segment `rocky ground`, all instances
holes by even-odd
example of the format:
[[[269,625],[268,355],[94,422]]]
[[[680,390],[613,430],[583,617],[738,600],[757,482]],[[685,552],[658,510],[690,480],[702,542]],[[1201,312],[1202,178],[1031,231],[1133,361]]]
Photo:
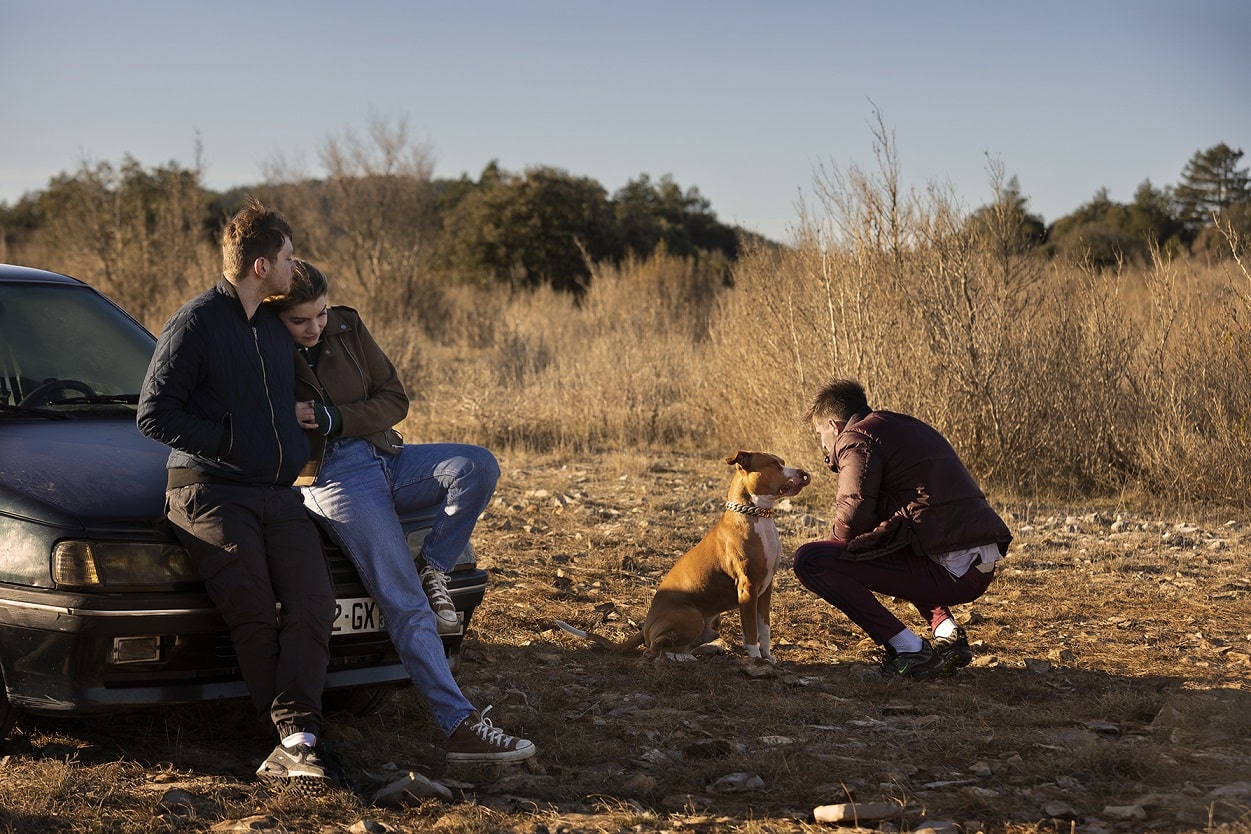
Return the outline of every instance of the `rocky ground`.
[[[1050,508],[1003,504],[1017,539],[988,594],[958,611],[978,652],[973,664],[952,678],[928,683],[884,682],[876,678],[877,650],[837,613],[802,589],[787,568],[778,573],[773,622],[777,666],[750,662],[742,655],[736,616],[724,619],[722,652],[683,664],[615,656],[553,627],[557,617],[613,638],[625,637],[640,622],[663,571],[716,521],[730,472],[719,459],[607,455],[574,459],[503,459],[504,479],[474,543],[493,583],[474,621],[458,676],[465,691],[503,727],[533,739],[541,753],[528,763],[501,768],[446,768],[438,735],[412,692],[397,693],[376,715],[338,719],[332,740],[360,784],[359,794],[311,801],[267,794],[250,777],[264,745],[249,743],[247,721],[236,704],[170,709],[93,721],[23,721],[0,761],[0,831],[243,831],[792,832],[826,830],[993,832],[1251,832],[1251,547],[1244,515],[1210,508],[1175,517],[1124,506]],[[824,534],[833,478],[824,476],[777,514],[785,550]]]

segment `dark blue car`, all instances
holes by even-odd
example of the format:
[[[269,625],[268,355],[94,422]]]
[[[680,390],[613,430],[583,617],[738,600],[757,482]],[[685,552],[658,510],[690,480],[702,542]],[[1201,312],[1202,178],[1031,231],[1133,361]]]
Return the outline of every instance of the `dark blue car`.
[[[155,344],[154,336],[101,293],[74,278],[36,269],[0,264],[0,696],[0,739],[21,711],[44,714],[88,714],[129,707],[247,697],[228,634],[185,554],[170,534],[163,517],[166,447],[142,436],[134,425],[138,393]],[[408,682],[373,603],[348,560],[327,540],[326,547],[340,608],[332,643],[325,709],[364,712],[376,707],[392,687]],[[455,669],[465,628],[485,592],[487,578],[467,548],[448,586],[463,619],[460,633],[444,637],[449,662]],[[403,518],[415,554],[433,515]]]

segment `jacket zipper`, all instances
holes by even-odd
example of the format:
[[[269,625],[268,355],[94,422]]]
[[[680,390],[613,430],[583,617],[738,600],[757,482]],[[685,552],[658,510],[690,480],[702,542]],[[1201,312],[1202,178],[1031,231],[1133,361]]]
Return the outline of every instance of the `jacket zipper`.
[[[262,377],[266,394],[266,401],[269,408],[271,419],[271,425],[278,449],[278,467],[273,478],[273,483],[278,483],[283,463],[283,450],[282,443],[268,381],[267,368],[261,346],[257,328],[253,325],[251,329],[254,341],[254,345],[261,365]]]

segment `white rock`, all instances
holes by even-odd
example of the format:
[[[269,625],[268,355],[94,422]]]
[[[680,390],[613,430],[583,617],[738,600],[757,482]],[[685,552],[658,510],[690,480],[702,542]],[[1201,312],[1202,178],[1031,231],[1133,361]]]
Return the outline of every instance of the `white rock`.
[[[964,829],[956,823],[949,821],[937,820],[933,820],[922,823],[912,830],[914,834],[960,834]]]
[[[900,804],[888,802],[868,802],[864,803],[843,803],[819,806],[813,809],[814,820],[819,823],[858,822],[883,820],[897,817],[902,810]]]
[[[348,828],[349,834],[383,834],[394,830],[388,825],[372,819],[365,819],[357,821]]]
[[[776,746],[789,745],[795,743],[795,740],[789,737],[777,735],[768,735],[760,738],[760,741],[764,744],[772,746]]]

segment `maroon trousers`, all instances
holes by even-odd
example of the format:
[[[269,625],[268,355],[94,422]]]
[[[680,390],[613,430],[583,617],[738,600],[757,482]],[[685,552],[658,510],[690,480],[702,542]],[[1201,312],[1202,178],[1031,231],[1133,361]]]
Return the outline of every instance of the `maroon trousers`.
[[[907,627],[879,601],[874,594],[884,594],[909,601],[932,629],[951,615],[949,606],[973,601],[983,594],[993,579],[993,572],[984,573],[972,567],[961,577],[955,578],[943,567],[933,560],[904,551],[864,561],[844,559],[845,545],[835,541],[815,541],[802,545],[794,554],[794,572],[804,586],[843,612],[878,644],[883,645]]]

